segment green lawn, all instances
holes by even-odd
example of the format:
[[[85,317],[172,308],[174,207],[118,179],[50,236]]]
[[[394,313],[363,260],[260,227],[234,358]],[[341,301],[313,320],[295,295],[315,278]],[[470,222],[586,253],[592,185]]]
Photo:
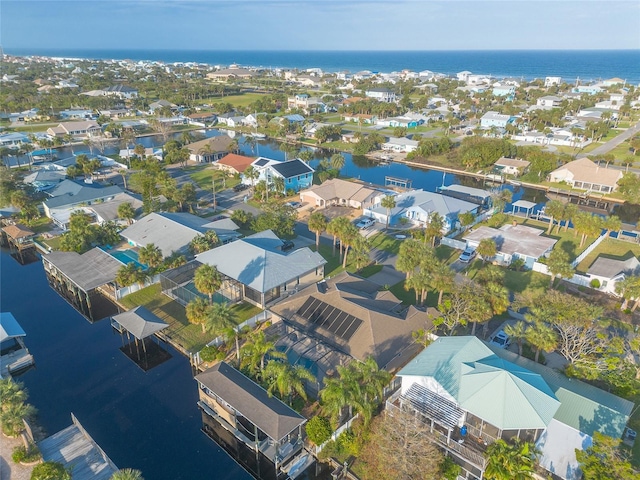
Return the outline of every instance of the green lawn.
[[[625,260],[635,255],[636,256],[640,257],[640,245],[619,240],[610,238],[607,238],[598,245],[578,266],[576,270],[584,274],[588,269],[599,256],[606,258]]]
[[[416,293],[414,289],[405,290],[405,282],[404,280],[390,287],[389,290],[405,305],[416,305]],[[429,307],[437,307],[438,292],[432,291],[427,292],[427,299],[425,305]]]
[[[374,248],[388,252],[397,255],[399,251],[400,246],[403,240],[396,239],[395,237],[387,234],[383,232],[379,232],[369,238],[369,242],[372,248]]]
[[[520,293],[526,290],[544,290],[549,287],[550,277],[540,273],[529,270],[525,271],[517,271],[504,269],[505,275],[504,286],[516,293]],[[474,279],[478,272],[490,263],[483,264],[482,260],[477,259],[466,270],[468,278]]]
[[[239,178],[231,177],[223,171],[214,169],[210,166],[203,167],[192,167],[186,171],[193,169],[193,172],[189,174],[190,178],[201,188],[207,190],[212,190],[212,178],[216,178],[216,188],[220,190],[227,188],[231,188],[240,182]]]
[[[126,308],[132,308],[143,305],[170,325],[164,332],[174,342],[189,351],[195,352],[200,350],[216,336],[212,333],[202,333],[201,326],[189,323],[186,317],[185,308],[162,293],[160,284],[154,284],[139,291],[126,296],[120,301]],[[238,324],[259,313],[262,309],[244,302],[231,307],[237,315],[236,320]]]
[[[325,266],[325,277],[332,277],[345,270],[340,259],[340,251],[337,247],[333,256],[331,246],[321,244],[318,250],[316,250],[315,244],[309,247],[312,251],[319,251],[320,255],[328,262]],[[382,265],[377,265],[371,264],[364,267],[358,271],[352,262],[348,261],[346,271],[357,274],[366,278],[371,276],[378,272],[382,269]],[[349,255],[347,260],[349,260]]]
[[[47,239],[43,237],[38,237],[36,240],[41,243],[49,247],[53,250],[59,250],[61,241],[62,240],[62,236],[59,236]]]
[[[357,274],[365,278],[371,277],[372,276],[377,273],[378,273],[383,269],[383,265],[375,264],[371,264],[367,266],[358,271]]]
[[[257,100],[267,95],[266,94],[256,93],[245,93],[238,95],[232,95],[221,97],[214,97],[206,99],[205,103],[215,104],[218,103],[228,103],[236,107],[246,107]]]

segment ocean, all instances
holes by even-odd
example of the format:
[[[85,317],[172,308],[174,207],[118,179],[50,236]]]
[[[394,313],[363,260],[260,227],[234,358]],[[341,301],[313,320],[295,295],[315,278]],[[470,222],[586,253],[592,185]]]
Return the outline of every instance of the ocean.
[[[511,50],[489,51],[252,51],[105,49],[99,50],[67,49],[44,49],[6,49],[5,53],[24,56],[31,55],[78,58],[147,60],[167,62],[194,62],[215,65],[228,65],[234,63],[246,66],[258,66],[268,68],[319,68],[328,72],[369,70],[375,72],[389,72],[407,69],[415,71],[429,70],[450,75],[463,70],[468,70],[474,73],[492,75],[496,77],[514,77],[528,80],[550,76],[559,76],[569,83],[578,79],[588,81],[618,77],[634,85],[640,84],[640,50]]]

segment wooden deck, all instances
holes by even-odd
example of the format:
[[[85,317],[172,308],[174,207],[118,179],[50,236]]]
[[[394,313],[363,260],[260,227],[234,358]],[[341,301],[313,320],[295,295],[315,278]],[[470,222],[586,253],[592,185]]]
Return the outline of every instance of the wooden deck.
[[[0,374],[3,378],[14,372],[17,372],[30,366],[35,364],[34,358],[29,352],[28,350],[23,348],[1,356],[0,359]]]
[[[74,480],[108,480],[118,469],[88,434],[84,430],[77,420],[72,416],[74,424],[38,443],[39,448],[45,461],[53,461],[62,463],[66,468],[70,468]]]

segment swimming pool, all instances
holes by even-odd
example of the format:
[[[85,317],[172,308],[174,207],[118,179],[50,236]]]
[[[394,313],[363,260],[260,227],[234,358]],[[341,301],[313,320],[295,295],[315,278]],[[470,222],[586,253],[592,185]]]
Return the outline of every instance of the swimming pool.
[[[126,265],[132,262],[138,267],[145,269],[147,269],[147,265],[140,263],[139,261],[137,252],[133,250],[124,250],[120,251],[111,252],[111,255],[118,260]]]

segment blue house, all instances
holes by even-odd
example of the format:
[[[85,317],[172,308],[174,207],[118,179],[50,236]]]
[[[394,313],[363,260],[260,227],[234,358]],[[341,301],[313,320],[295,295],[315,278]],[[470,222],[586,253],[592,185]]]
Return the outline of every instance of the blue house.
[[[285,162],[271,163],[267,168],[272,181],[276,177],[280,177],[284,179],[284,184],[285,190],[293,190],[297,192],[302,189],[308,188],[312,185],[314,169],[313,169],[303,161],[299,159],[295,159]]]

